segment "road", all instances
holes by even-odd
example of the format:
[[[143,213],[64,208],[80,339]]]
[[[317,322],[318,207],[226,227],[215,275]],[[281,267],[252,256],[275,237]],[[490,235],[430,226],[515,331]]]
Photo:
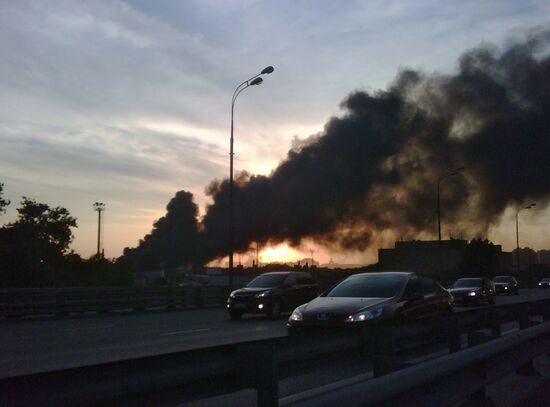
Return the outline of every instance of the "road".
[[[224,308],[182,311],[95,315],[61,319],[39,319],[0,323],[0,377],[7,377],[66,368],[199,348],[229,343],[277,337],[286,335],[286,317],[274,321],[262,316],[250,316],[237,321],[230,320]],[[550,290],[523,289],[518,296],[506,297],[498,297],[497,304],[511,303],[550,297]],[[458,311],[468,308],[458,307]]]

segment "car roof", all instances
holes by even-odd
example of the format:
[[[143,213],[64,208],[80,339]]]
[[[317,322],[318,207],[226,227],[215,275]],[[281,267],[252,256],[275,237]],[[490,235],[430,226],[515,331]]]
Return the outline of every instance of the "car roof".
[[[291,273],[293,272],[287,271],[281,271],[277,272],[268,272],[260,274],[261,275],[286,275]]]
[[[396,271],[390,271],[386,272],[382,272],[362,273],[354,274],[350,276],[359,276],[357,275],[364,276],[370,276],[377,275],[375,276],[393,275],[397,275],[405,277],[415,275],[415,273],[414,272]]]
[[[268,272],[260,274],[261,275],[287,275],[292,274],[310,276],[308,277],[312,276],[310,274],[306,272],[296,271],[281,271],[277,272]]]

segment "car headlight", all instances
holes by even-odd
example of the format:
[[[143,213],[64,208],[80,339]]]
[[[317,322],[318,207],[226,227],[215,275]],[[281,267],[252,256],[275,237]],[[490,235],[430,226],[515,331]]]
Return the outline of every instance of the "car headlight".
[[[300,307],[299,307],[294,310],[289,318],[289,321],[302,321],[303,319],[303,315],[300,309]]]
[[[470,292],[466,295],[471,296],[476,296],[477,294],[477,292],[473,291]]]
[[[378,308],[374,309],[363,311],[353,315],[348,316],[347,321],[348,322],[358,322],[375,319],[381,316],[383,312],[383,308]]]
[[[507,290],[508,288],[508,286],[504,286],[504,289]]]
[[[256,298],[264,298],[270,294],[271,294],[271,291],[265,291],[261,293],[255,295]]]

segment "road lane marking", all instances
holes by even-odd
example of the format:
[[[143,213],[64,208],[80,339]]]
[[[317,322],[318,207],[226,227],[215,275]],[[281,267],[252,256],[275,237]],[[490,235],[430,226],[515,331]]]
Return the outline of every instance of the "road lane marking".
[[[175,335],[192,333],[208,331],[212,329],[210,328],[206,328],[202,329],[188,330],[181,331],[177,331],[164,333],[160,333],[161,336]]]
[[[76,331],[88,330],[99,329],[104,329],[113,327],[116,325],[104,325],[102,326],[83,327],[81,328],[66,328],[61,330],[65,332]]]

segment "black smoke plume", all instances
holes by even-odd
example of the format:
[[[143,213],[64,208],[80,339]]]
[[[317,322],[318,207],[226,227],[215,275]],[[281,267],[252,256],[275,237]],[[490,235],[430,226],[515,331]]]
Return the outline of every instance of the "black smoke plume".
[[[136,248],[125,248],[121,261],[129,263],[134,269],[149,270],[154,270],[159,268],[196,265],[204,261],[200,254],[204,252],[201,236],[198,231],[198,206],[193,202],[191,193],[184,191],[178,191],[167,206],[167,214],[155,222],[152,231],[141,240]]]
[[[460,57],[458,74],[451,76],[403,70],[387,90],[371,94],[360,91],[354,92],[342,102],[343,116],[330,119],[321,134],[289,152],[285,160],[268,176],[257,176],[241,173],[236,182],[234,200],[236,213],[235,246],[238,251],[246,251],[252,242],[273,243],[287,241],[296,246],[306,237],[330,247],[348,250],[362,250],[386,236],[431,237],[436,235],[436,187],[439,176],[457,167],[466,166],[461,175],[446,179],[442,185],[443,218],[447,229],[458,233],[483,234],[498,220],[508,206],[520,206],[530,200],[537,200],[539,208],[547,203],[550,193],[550,59],[547,53],[550,42],[550,32],[542,32],[502,52],[485,46],[468,52]],[[207,241],[212,242],[210,258],[226,255],[228,248],[228,180],[213,182],[206,191],[214,199],[202,221]]]
[[[341,104],[345,114],[330,119],[320,134],[303,141],[289,152],[285,160],[268,176],[256,176],[242,172],[237,176],[234,193],[235,211],[235,251],[247,251],[253,242],[274,244],[285,241],[298,246],[304,237],[336,250],[363,250],[374,244],[403,236],[410,238],[434,238],[437,233],[436,210],[436,190],[439,177],[456,167],[465,166],[461,174],[443,181],[441,198],[445,230],[468,235],[485,235],[490,226],[498,221],[507,207],[518,207],[534,199],[539,209],[549,203],[550,190],[550,32],[545,30],[504,51],[487,46],[471,50],[460,57],[456,75],[428,74],[411,70],[402,70],[387,90],[371,94],[361,91],[352,92]],[[157,245],[165,250],[184,250],[186,262],[197,264],[227,255],[229,239],[229,180],[216,180],[207,187],[207,193],[212,199],[200,226],[190,222],[198,214],[189,194],[182,208],[188,235],[176,234],[169,214],[157,222],[156,228],[140,245],[148,252]],[[194,242],[183,246],[179,242]]]

